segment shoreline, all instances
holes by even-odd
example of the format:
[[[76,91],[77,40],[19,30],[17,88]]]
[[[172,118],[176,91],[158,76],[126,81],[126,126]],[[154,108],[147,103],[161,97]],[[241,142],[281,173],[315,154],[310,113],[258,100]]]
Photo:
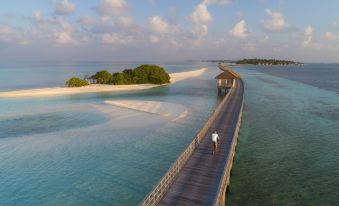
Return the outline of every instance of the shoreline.
[[[169,74],[171,79],[171,84],[163,84],[159,85],[151,84],[145,84],[123,85],[116,85],[96,84],[92,84],[88,86],[80,87],[71,87],[73,88],[65,87],[54,87],[33,89],[21,90],[17,90],[4,92],[0,92],[0,98],[17,97],[29,97],[52,96],[57,96],[79,94],[107,92],[134,91],[149,89],[156,87],[173,84],[180,81],[200,76],[207,71],[207,68],[203,68],[194,70]]]

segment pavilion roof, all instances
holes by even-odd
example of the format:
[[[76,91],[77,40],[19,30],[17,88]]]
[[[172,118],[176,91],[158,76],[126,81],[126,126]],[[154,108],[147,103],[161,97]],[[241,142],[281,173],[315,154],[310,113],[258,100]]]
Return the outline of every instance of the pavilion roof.
[[[215,79],[237,79],[238,77],[239,76],[232,71],[230,70],[225,70],[225,71],[216,76]]]

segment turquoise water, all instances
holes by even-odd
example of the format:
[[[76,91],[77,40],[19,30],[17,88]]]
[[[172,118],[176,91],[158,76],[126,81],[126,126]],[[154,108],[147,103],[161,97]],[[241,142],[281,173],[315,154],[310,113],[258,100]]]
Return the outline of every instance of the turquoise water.
[[[242,74],[246,84],[245,107],[243,121],[235,158],[227,204],[232,205],[338,205],[339,201],[339,113],[339,96],[337,92],[339,88],[335,86],[337,82],[333,82],[332,87],[328,86],[331,79],[339,79],[339,67],[331,65],[310,65],[303,68],[289,68],[283,71],[279,68],[268,69],[251,67],[247,68],[243,67],[235,69]],[[325,74],[331,75],[331,78],[324,78]]]
[[[171,72],[184,71],[207,66],[211,69],[201,77],[171,85],[143,91],[118,93],[104,93],[32,98],[0,98],[0,205],[136,205],[153,187],[206,121],[218,102],[213,77],[219,72],[214,64],[195,62],[162,63]],[[281,70],[277,67],[270,70],[258,67],[245,67],[235,68],[244,76],[246,89],[244,116],[227,201],[228,205],[336,205],[339,201],[339,126],[339,87],[335,86],[339,75],[338,65],[308,65],[297,70]],[[113,71],[135,66],[140,63],[116,63],[89,62],[83,63],[36,63],[4,64],[0,65],[0,91],[19,89],[55,86],[62,86],[69,77],[74,75],[81,76],[102,69]],[[107,100],[145,100],[169,102],[188,109],[187,117],[175,121],[160,116],[114,107],[103,103]],[[328,80],[323,83],[320,78]]]
[[[170,166],[175,159],[190,142],[216,106],[218,100],[213,77],[220,72],[215,66],[204,63],[185,63],[164,65],[170,72],[191,70],[205,66],[209,66],[210,70],[201,77],[180,82],[169,86],[165,86],[143,91],[116,93],[104,93],[32,98],[0,98],[0,205],[136,205],[148,193]],[[170,102],[188,110],[188,115],[175,121],[161,116],[132,110],[124,109],[104,104],[105,100],[144,100]],[[65,71],[54,65],[49,65],[45,71],[40,63],[37,69],[20,65],[12,71],[10,67],[0,70],[1,78],[22,72],[34,79],[37,74],[53,80],[51,84],[48,80],[40,81],[32,81],[23,74],[18,77],[21,81],[20,85],[29,88],[41,86],[59,86],[63,84],[65,74],[54,75],[55,70],[61,72]],[[11,90],[16,88],[15,83],[0,81],[2,90]],[[78,69],[83,74],[97,66],[85,64],[85,71]],[[112,64],[111,69],[125,68],[131,65]]]

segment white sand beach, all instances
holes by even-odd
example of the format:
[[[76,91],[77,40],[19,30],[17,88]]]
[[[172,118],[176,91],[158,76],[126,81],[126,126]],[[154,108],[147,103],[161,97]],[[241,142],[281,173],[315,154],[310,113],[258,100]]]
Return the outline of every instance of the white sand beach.
[[[136,111],[149,113],[159,115],[172,120],[172,121],[176,121],[180,119],[185,118],[188,114],[188,110],[183,105],[166,102],[154,101],[147,101],[125,100],[117,100],[113,101],[107,100],[109,101],[105,101],[105,103],[111,105],[122,108],[134,110]]]
[[[171,79],[171,83],[175,83],[186,79],[199,77],[200,76],[204,74],[208,69],[209,68],[204,68],[196,70],[195,70],[184,72],[174,73],[170,74]]]
[[[26,97],[47,96],[58,96],[63,95],[80,94],[87,93],[110,92],[127,91],[140,90],[149,89],[155,87],[162,86],[160,85],[149,84],[129,85],[108,85],[93,84],[83,87],[76,87],[70,88],[64,87],[60,87],[42,88],[38,89],[20,90],[4,92],[0,92],[0,97]],[[185,72],[174,73],[170,74],[171,79],[171,83],[175,83],[186,79],[193,78],[200,76],[207,71],[207,68],[203,68],[201,69]]]

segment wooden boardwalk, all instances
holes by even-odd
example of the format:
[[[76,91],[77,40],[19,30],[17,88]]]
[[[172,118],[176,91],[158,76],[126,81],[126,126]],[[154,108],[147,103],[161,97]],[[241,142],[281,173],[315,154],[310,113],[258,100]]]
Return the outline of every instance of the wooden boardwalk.
[[[240,126],[243,105],[244,87],[242,78],[238,74],[234,73],[237,78],[229,92],[205,124],[192,142],[178,158],[159,182],[154,188],[140,204],[142,206],[167,205],[185,205],[189,206],[194,205],[225,205],[225,195],[226,189],[229,183],[237,139]],[[212,155],[212,148],[211,135],[213,131],[218,131],[220,138],[217,154]],[[218,65],[221,70],[229,70],[223,65]]]
[[[242,80],[239,79],[236,84],[234,89],[232,90],[227,102],[219,116],[209,129],[208,133],[181,171],[179,175],[163,198],[159,205],[185,205],[189,206],[194,205],[213,205],[218,194],[218,190],[223,176],[224,169],[230,150],[239,115],[240,115],[243,98],[244,89]],[[211,133],[217,129],[220,137],[220,142],[218,150],[215,155],[211,155]]]

